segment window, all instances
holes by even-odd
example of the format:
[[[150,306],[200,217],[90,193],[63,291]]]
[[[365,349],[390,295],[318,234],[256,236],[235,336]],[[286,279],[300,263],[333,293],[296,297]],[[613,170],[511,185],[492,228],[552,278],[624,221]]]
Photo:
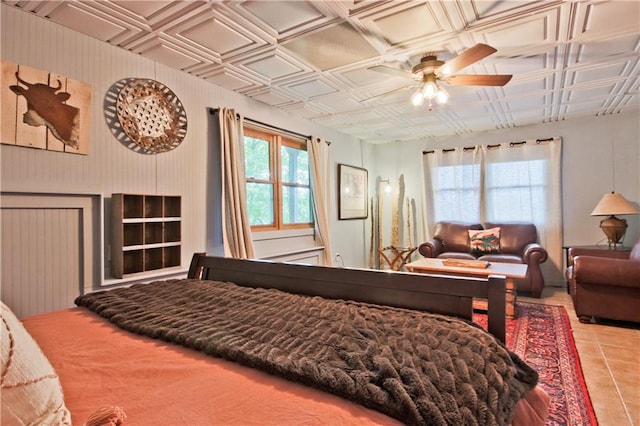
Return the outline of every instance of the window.
[[[429,153],[425,163],[426,183],[432,192],[430,211],[434,222],[452,220],[471,222],[491,221],[496,222],[523,221],[532,222],[540,226],[548,221],[550,192],[556,185],[550,181],[550,176],[556,176],[550,171],[552,160],[543,147],[536,145],[528,147],[521,146],[512,148],[482,147],[478,149],[471,148]]]
[[[435,168],[433,172],[434,192],[435,203],[434,204],[435,216],[438,220],[442,220],[454,218],[457,220],[468,222],[473,222],[478,221],[480,200],[480,164],[463,164],[461,165],[449,165]]]
[[[295,138],[260,128],[244,127],[247,204],[249,219],[253,231],[301,228],[313,227],[313,222],[309,170],[309,159],[305,140]]]
[[[435,222],[445,220],[457,220],[467,222],[477,222],[480,215],[482,174],[481,162],[478,150],[463,150],[450,150],[427,154],[428,163],[425,169],[428,173],[427,187],[432,191],[431,213]]]
[[[493,221],[526,221],[536,223],[544,223],[547,210],[546,194],[547,190],[547,161],[543,160],[523,161],[501,161],[487,164],[485,182],[487,217]]]
[[[436,221],[443,220],[459,220],[467,222],[478,222],[483,220],[498,221],[526,221],[543,223],[546,209],[547,162],[543,160],[531,161],[505,161],[486,164],[482,171],[480,164],[448,165],[434,168],[432,174],[434,197],[434,209]],[[485,214],[481,215],[481,208],[485,208]],[[485,201],[483,205],[480,201],[481,195]],[[482,180],[484,185],[480,186]]]

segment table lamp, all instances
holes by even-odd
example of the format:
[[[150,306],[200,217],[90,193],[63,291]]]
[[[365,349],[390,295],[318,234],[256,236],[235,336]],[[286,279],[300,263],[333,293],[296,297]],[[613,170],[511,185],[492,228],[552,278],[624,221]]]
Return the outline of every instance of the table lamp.
[[[628,225],[626,220],[615,217],[615,215],[620,215],[637,214],[638,210],[619,193],[612,192],[603,196],[592,212],[590,216],[610,216],[600,221],[600,226],[607,238],[609,246],[613,246],[615,251],[617,244],[621,243],[626,231]]]

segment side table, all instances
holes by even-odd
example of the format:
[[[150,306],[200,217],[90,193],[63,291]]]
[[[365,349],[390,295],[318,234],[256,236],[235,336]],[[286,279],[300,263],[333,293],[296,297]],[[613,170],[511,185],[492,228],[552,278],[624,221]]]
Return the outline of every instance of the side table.
[[[412,255],[417,249],[417,247],[396,247],[392,245],[378,249],[379,254],[386,263],[389,269],[396,271],[400,271],[404,267],[406,263],[410,261]],[[386,256],[385,252],[390,250],[390,256]]]

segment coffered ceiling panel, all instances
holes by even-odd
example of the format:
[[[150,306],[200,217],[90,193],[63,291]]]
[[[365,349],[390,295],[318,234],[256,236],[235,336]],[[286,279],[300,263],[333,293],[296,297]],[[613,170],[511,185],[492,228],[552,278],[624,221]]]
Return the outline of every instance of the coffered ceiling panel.
[[[640,112],[640,1],[602,0],[566,1],[489,0],[407,1],[350,0],[190,1],[164,0],[39,1],[1,0],[7,4],[175,68],[270,105],[372,143],[380,143],[477,132],[632,110]],[[514,76],[505,86],[455,86],[436,81],[450,96],[446,105],[432,101],[415,108],[409,100],[430,68],[425,68],[412,77],[411,70],[424,56],[436,55],[438,60],[449,62],[478,43],[488,44],[498,51],[464,60],[456,74],[506,74]],[[397,69],[380,73],[379,65]]]
[[[147,19],[151,16],[159,12],[168,5],[171,3],[169,2],[153,2],[141,0],[140,1],[130,0],[124,1],[113,1],[114,5],[120,6],[122,8],[132,12],[141,17]]]
[[[318,80],[310,80],[312,81],[303,82],[290,85],[289,88],[300,95],[305,97],[308,99],[325,95],[336,93],[337,89],[329,84],[325,82]]]
[[[214,73],[204,73],[200,76],[205,79],[219,86],[227,88],[231,90],[238,90],[249,87],[251,84],[251,82],[242,78],[242,77],[233,75],[233,73],[222,70]]]
[[[302,118],[309,119],[313,117],[317,117],[321,112],[316,106],[308,103],[296,102],[287,104],[281,106],[282,109]]]
[[[483,32],[483,41],[501,51],[508,49],[527,49],[528,47],[554,43],[558,40],[558,28],[559,10],[554,10],[530,17],[518,18],[490,28]]]
[[[241,48],[250,46],[254,43],[252,40],[221,22],[212,18],[198,25],[191,26],[187,26],[185,30],[176,32],[187,40],[200,44],[205,48],[212,50],[222,56],[226,55]],[[216,37],[211,37],[211,34],[216,34]]]
[[[602,81],[613,80],[611,79],[617,80],[621,78],[620,76],[624,74],[625,69],[630,66],[628,62],[624,61],[624,62],[603,63],[598,65],[582,66],[570,70],[567,74],[572,84],[580,84],[595,85]]]
[[[549,113],[543,109],[535,111],[525,108],[519,110],[513,107],[510,113],[513,122],[519,122],[523,120],[527,121],[544,122]]]
[[[275,106],[288,102],[290,99],[271,91],[266,91],[266,92],[255,94],[253,97],[257,100],[270,105]]]
[[[598,101],[602,102],[606,97],[614,88],[612,84],[609,84],[598,87],[580,90],[581,89],[576,89],[569,91],[566,100],[574,103],[578,103]],[[601,105],[603,107],[605,106]]]
[[[47,15],[54,21],[62,25],[101,40],[106,41],[128,30],[125,26],[123,22],[103,16],[95,11],[85,10],[77,5],[68,3],[64,3],[52,11]]]
[[[402,47],[414,41],[437,35],[451,29],[446,17],[438,3],[412,2],[405,3],[396,1],[397,6],[381,10],[360,20],[375,35],[383,39],[386,44],[395,47]]]
[[[138,52],[144,56],[162,63],[169,64],[181,69],[185,69],[199,63],[199,61],[187,51],[181,51],[181,49],[168,45],[168,43],[162,40],[157,40],[157,44],[146,46]]]
[[[302,27],[317,25],[317,21],[323,21],[325,17],[311,2],[279,0],[271,1],[251,1],[241,2],[237,8],[247,10],[249,19],[254,20],[262,21],[275,31],[278,35],[282,36],[291,31],[298,31]],[[288,13],[281,13],[284,9]]]
[[[622,34],[628,31],[638,31],[638,22],[640,10],[640,4],[635,1],[628,2],[629,1],[604,1],[576,3],[570,6],[575,9],[576,19],[572,34],[573,37],[577,38],[584,36],[596,37],[608,34],[613,35],[618,34]]]
[[[291,75],[302,72],[302,70],[275,53],[274,54],[261,58],[257,58],[253,60],[248,60],[244,62],[243,67],[253,71],[268,80],[276,79],[282,77]]]
[[[597,100],[585,101],[574,101],[565,104],[561,106],[561,115],[564,117],[580,116],[586,111],[599,110],[603,110],[603,104],[602,100],[595,99]]]
[[[344,23],[305,35],[283,43],[284,47],[296,53],[318,69],[324,71],[358,62],[377,56],[378,53],[369,42],[348,23]]]
[[[575,63],[579,63],[585,61],[606,61],[616,56],[627,57],[629,52],[634,51],[640,43],[640,34],[631,34],[631,35],[619,37],[607,40],[600,40],[589,43],[575,43],[571,46],[571,50],[575,51],[575,55],[570,55],[570,58],[575,56]]]

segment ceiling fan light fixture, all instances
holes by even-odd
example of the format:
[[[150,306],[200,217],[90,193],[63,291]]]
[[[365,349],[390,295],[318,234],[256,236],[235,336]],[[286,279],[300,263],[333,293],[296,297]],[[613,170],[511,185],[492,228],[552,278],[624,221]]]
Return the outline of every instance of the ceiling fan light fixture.
[[[424,97],[425,98],[430,99],[434,99],[436,96],[438,92],[438,87],[435,82],[431,81],[428,81],[424,86],[422,93]]]
[[[430,74],[423,77],[422,90],[422,94],[424,98],[431,100],[435,98],[438,92],[438,86],[436,82],[436,78],[434,74]]]
[[[422,105],[424,101],[424,97],[421,89],[420,88],[412,95],[411,99],[412,105],[416,107]]]
[[[436,99],[439,104],[446,104],[449,98],[449,95],[447,91],[442,88],[439,88],[438,93],[437,91]]]
[[[420,81],[417,90],[410,98],[414,106],[419,106],[426,102],[430,111],[432,108],[434,99],[438,105],[448,103],[449,95],[438,83],[456,86],[495,86],[500,87],[506,85],[511,79],[513,75],[478,75],[470,74],[456,75],[459,71],[496,52],[495,48],[483,43],[479,43],[467,49],[452,59],[446,62],[439,60],[435,54],[428,54],[422,57],[419,63],[413,66],[410,73],[402,69],[379,65],[368,68],[377,71],[396,76],[401,76],[408,79]],[[402,88],[402,90],[411,89],[414,85]],[[396,93],[396,90],[387,93]]]
[[[448,92],[437,84],[436,79],[429,75],[411,97],[411,101],[414,107],[422,106],[427,99],[429,108],[430,112],[433,106],[432,102],[435,98],[438,104],[444,104],[448,102],[449,96]]]

